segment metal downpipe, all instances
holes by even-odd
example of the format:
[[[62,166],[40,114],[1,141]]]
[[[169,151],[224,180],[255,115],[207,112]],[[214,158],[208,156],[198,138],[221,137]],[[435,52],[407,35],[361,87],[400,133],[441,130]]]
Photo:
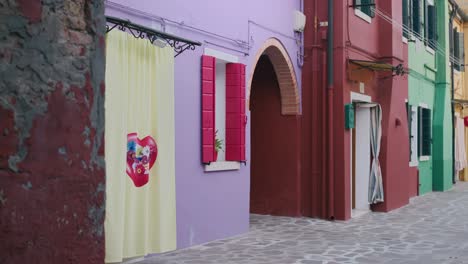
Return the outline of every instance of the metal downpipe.
[[[334,139],[333,134],[334,130],[333,117],[333,101],[334,79],[334,58],[333,54],[334,46],[334,0],[328,0],[328,29],[327,62],[327,99],[328,113],[327,118],[328,152],[327,160],[328,176],[328,214],[327,216],[329,220],[335,220],[334,203],[334,168],[333,164],[334,152]]]

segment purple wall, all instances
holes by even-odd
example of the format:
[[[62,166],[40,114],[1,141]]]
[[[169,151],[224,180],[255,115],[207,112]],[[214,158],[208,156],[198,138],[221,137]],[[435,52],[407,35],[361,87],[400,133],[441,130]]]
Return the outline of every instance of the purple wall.
[[[125,0],[113,0],[107,2],[106,14],[132,20],[134,22],[158,29],[164,28],[159,17],[182,23],[187,26],[194,27],[234,39],[248,41],[248,30],[250,26],[251,49],[244,49],[233,42],[168,22],[164,25],[167,32],[201,42],[203,46],[193,51],[187,51],[176,58],[175,65],[176,170],[177,218],[177,237],[178,249],[247,232],[249,227],[250,155],[250,124],[247,125],[247,166],[242,165],[240,171],[228,171],[212,173],[205,173],[201,163],[200,150],[201,146],[200,95],[200,57],[206,47],[238,56],[241,62],[247,65],[246,79],[249,79],[254,70],[254,62],[256,54],[267,39],[274,37],[280,40],[286,48],[295,67],[296,77],[300,88],[301,72],[297,62],[297,54],[299,47],[293,39],[293,10],[300,10],[300,0],[289,1],[279,0],[241,0],[233,1],[203,0],[197,1],[175,0],[170,1],[152,0],[129,1]],[[248,56],[228,49],[234,49],[247,52]],[[206,41],[227,47],[227,49],[210,44]],[[130,8],[123,8],[126,4]]]

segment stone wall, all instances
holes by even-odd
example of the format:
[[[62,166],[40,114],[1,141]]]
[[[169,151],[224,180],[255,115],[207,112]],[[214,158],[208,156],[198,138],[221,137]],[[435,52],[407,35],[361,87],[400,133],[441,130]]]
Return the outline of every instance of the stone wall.
[[[104,83],[105,77],[104,34],[105,24],[103,0],[0,0],[0,263],[102,263],[104,259],[104,232],[103,227],[105,203],[104,139]]]

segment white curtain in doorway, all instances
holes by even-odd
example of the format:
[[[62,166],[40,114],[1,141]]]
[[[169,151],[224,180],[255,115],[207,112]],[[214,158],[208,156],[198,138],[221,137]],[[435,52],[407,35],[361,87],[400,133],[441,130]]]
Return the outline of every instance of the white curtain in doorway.
[[[176,246],[175,172],[174,111],[174,53],[170,47],[162,48],[154,46],[147,40],[135,38],[131,35],[115,29],[106,35],[106,78],[105,101],[105,144],[106,178],[105,257],[105,262],[120,262],[127,258],[174,250]],[[157,154],[155,163],[149,169],[152,150],[155,150],[154,145],[143,140],[148,135],[157,143]],[[127,164],[134,164],[134,171],[145,172],[131,178],[126,171],[133,167]],[[137,133],[136,137],[143,141],[128,139],[128,134]]]
[[[369,185],[368,200],[369,204],[374,204],[379,203],[384,201],[384,195],[383,182],[381,168],[379,158],[381,144],[382,130],[381,126],[382,116],[382,110],[380,105],[375,103],[359,103],[359,107],[365,107],[370,108],[370,112],[371,124],[370,128],[372,160],[370,172],[369,177]]]
[[[462,170],[467,167],[467,158],[466,154],[465,137],[465,128],[464,121],[461,117],[456,117],[455,122],[456,120],[455,129],[455,164],[456,178],[458,181],[458,173]]]

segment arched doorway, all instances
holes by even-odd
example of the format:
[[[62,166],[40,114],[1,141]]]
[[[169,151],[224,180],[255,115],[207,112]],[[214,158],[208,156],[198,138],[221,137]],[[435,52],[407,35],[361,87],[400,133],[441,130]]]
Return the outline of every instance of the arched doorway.
[[[272,45],[268,45],[258,57],[257,63],[251,79],[250,92],[251,132],[251,178],[250,201],[250,213],[289,216],[301,216],[300,203],[301,188],[300,181],[300,155],[299,138],[300,124],[298,116],[299,112],[299,102],[294,71],[284,48],[277,41]]]

